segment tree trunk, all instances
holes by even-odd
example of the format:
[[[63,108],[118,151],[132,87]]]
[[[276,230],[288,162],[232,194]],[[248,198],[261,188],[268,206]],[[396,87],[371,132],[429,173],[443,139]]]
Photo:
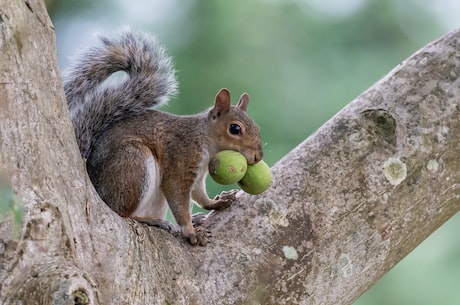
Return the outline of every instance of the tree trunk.
[[[42,0],[3,1],[0,10],[0,167],[12,181],[13,187],[26,208],[19,240],[11,238],[11,221],[1,219],[0,227],[0,304],[153,304],[349,304],[374,283],[432,232],[460,209],[460,78],[460,30],[452,32],[420,50],[355,100],[275,165],[272,169],[274,179],[271,189],[257,197],[239,193],[239,203],[224,211],[212,214],[213,243],[205,247],[193,247],[161,230],[145,226],[116,215],[99,199],[88,178],[74,138],[57,65],[54,32]]]

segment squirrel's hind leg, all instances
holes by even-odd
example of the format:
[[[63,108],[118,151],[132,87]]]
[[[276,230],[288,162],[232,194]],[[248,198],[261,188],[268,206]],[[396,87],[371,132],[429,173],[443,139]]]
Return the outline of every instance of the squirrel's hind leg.
[[[111,147],[103,146],[97,147],[87,162],[88,173],[91,178],[91,180],[102,200],[118,214],[124,217],[130,217],[139,207],[139,203],[144,196],[145,190],[144,184],[148,171],[146,168],[147,161],[151,153],[146,147],[136,142],[132,143],[119,143]],[[144,215],[134,215],[142,217]]]
[[[172,234],[172,235],[176,237],[181,235],[181,230],[177,225],[173,224],[166,220],[162,219],[147,219],[134,217],[135,220],[141,223],[148,224],[146,225],[157,227],[166,231]]]
[[[160,166],[156,160],[148,147],[138,144],[140,150],[138,156],[140,160],[144,160],[143,168],[144,175],[142,185],[142,191],[135,210],[128,216],[142,223],[160,228],[176,236],[180,235],[181,229],[176,225],[169,222],[165,218],[168,205],[164,194],[160,187],[161,183],[161,179]]]
[[[176,225],[164,220],[167,209],[167,203],[164,195],[160,188],[161,181],[160,168],[149,148],[138,141],[126,142],[114,147],[104,154],[105,158],[101,160],[90,159],[88,165],[88,171],[97,190],[102,199],[116,212],[121,216],[130,218],[149,225],[158,227],[167,231],[174,235],[180,234],[180,229]]]

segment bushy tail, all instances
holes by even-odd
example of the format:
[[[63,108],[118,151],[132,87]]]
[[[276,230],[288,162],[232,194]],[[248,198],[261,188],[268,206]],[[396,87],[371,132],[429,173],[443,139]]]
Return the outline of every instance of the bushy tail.
[[[125,30],[114,37],[100,36],[98,44],[76,56],[72,65],[64,76],[64,87],[71,116],[81,153],[84,158],[88,157],[92,143],[99,134],[114,123],[130,116],[143,113],[149,108],[168,102],[169,96],[174,95],[177,90],[175,72],[171,58],[165,54],[165,50],[156,40],[153,36],[142,34],[135,34],[129,30]],[[121,70],[127,74],[122,81],[114,82],[106,81],[112,74]]]

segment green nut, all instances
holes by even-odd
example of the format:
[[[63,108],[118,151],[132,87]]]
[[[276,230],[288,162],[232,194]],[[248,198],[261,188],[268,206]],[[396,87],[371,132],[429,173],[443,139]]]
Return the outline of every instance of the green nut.
[[[220,184],[227,185],[235,183],[242,179],[246,173],[247,167],[247,162],[245,157],[241,153],[234,151],[228,150],[224,150],[216,154],[210,161],[208,166],[210,175],[216,182]]]
[[[262,193],[269,188],[270,184],[271,184],[272,178],[269,166],[262,160],[255,164],[248,165],[246,173],[244,177],[238,183],[241,188],[246,192],[250,194],[256,195]]]

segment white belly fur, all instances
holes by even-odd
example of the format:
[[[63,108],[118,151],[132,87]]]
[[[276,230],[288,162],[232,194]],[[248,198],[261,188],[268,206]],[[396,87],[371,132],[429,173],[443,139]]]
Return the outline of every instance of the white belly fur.
[[[160,168],[156,160],[151,156],[145,161],[146,173],[145,181],[142,198],[139,203],[137,208],[131,215],[131,217],[136,217],[152,219],[164,219],[167,209],[167,202],[164,193],[160,190],[161,178]]]
[[[192,191],[198,189],[206,190],[205,189],[205,180],[208,173],[208,165],[210,161],[209,153],[206,149],[202,149],[202,159],[199,164],[198,167],[198,171],[197,176],[192,186]]]

